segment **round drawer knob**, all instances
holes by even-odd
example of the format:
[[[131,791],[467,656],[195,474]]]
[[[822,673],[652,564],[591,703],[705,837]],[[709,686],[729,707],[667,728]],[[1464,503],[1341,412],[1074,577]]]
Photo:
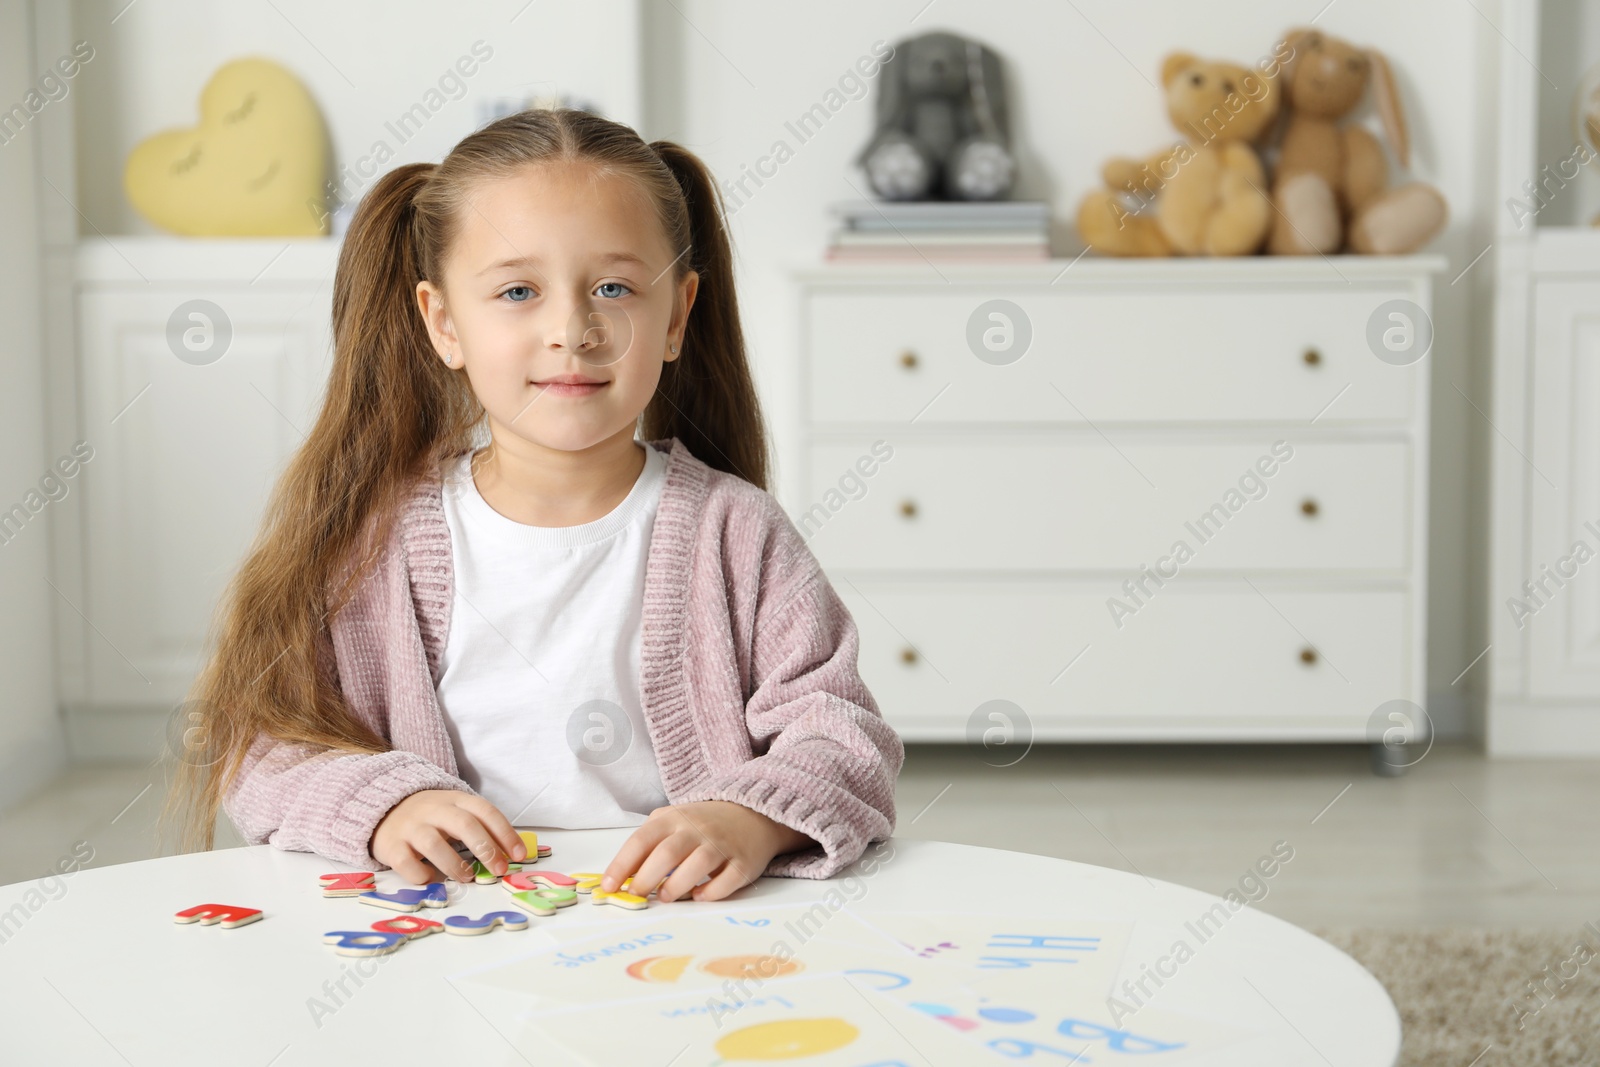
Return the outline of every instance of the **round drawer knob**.
[[[1315,366],[1320,364],[1322,360],[1322,356],[1319,350],[1315,347],[1307,347],[1303,353],[1303,360],[1309,366]]]
[[[916,516],[917,511],[917,507],[914,501],[908,499],[901,502],[900,509],[901,515],[908,518]]]
[[[1317,653],[1312,647],[1307,647],[1300,650],[1299,657],[1302,663],[1307,664],[1314,664],[1318,658]]]
[[[902,661],[908,664],[916,663],[919,656],[913,647],[907,646],[900,653]]]
[[[1301,502],[1301,511],[1307,516],[1316,516],[1319,512],[1319,506],[1315,499],[1311,498],[1307,498]]]
[[[908,349],[902,351],[899,360],[903,368],[910,369],[914,369],[918,363],[918,358],[915,352]]]

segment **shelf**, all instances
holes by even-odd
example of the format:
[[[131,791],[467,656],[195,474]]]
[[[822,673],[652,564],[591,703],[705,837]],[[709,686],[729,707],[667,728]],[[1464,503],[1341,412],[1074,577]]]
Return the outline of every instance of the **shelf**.
[[[900,281],[910,277],[986,282],[1011,281],[1065,285],[1089,282],[1172,281],[1191,282],[1198,279],[1245,282],[1270,281],[1314,282],[1388,280],[1441,272],[1449,265],[1446,257],[1435,253],[1400,256],[1366,256],[1362,255],[1298,256],[1186,257],[1129,259],[1086,255],[1078,259],[1061,259],[1019,264],[971,264],[913,259],[891,264],[796,263],[789,268],[792,276],[801,281]]]
[[[334,237],[191,238],[175,237],[122,236],[81,240],[72,252],[78,282],[82,285],[139,283],[238,284],[263,286],[331,282],[343,239]]]

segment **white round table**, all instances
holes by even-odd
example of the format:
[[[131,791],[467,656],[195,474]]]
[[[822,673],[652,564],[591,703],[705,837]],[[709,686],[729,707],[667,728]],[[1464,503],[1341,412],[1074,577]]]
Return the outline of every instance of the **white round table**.
[[[515,933],[497,929],[477,938],[435,933],[376,961],[337,956],[321,935],[401,914],[320,895],[317,876],[348,868],[317,856],[256,846],[140,861],[0,887],[0,1060],[9,1063],[179,1065],[322,1066],[350,1057],[376,1064],[437,1064],[464,1058],[487,1064],[565,1063],[517,1035],[510,1004],[494,1002],[492,991],[448,977],[552,947],[573,936],[671,915],[706,916],[747,907],[813,903],[838,890],[849,871],[826,880],[764,878],[721,902],[675,901],[635,913],[582,901]],[[1349,957],[1311,934],[1246,905],[1221,920],[1220,897],[1127,872],[1028,854],[937,842],[896,840],[876,847],[874,870],[848,884],[866,887],[847,908],[869,922],[874,914],[981,910],[1133,924],[1115,976],[1118,987],[1154,966],[1171,974],[1148,1004],[1253,1033],[1250,1039],[1204,1061],[1240,1067],[1393,1067],[1400,1049],[1399,1017],[1383,986]],[[602,871],[630,830],[541,831],[555,854],[540,866],[561,871]],[[205,902],[260,908],[263,919],[235,929],[174,922],[174,912]],[[444,912],[424,908],[421,918],[514,909],[500,885],[472,885]],[[907,1063],[999,1063],[1002,1058],[953,1035]],[[335,1013],[314,1010],[332,1003],[331,985],[360,963],[366,980],[346,986]],[[1094,1064],[1167,1062],[1163,1057],[1098,1055]],[[1171,963],[1171,951],[1180,939],[1196,947],[1190,959]],[[393,871],[378,873],[380,890],[405,885]],[[1215,917],[1202,944],[1193,923],[1206,913]],[[630,1008],[620,1004],[609,1017],[626,1026]],[[673,1050],[663,1049],[658,1063],[639,1067],[666,1067]]]

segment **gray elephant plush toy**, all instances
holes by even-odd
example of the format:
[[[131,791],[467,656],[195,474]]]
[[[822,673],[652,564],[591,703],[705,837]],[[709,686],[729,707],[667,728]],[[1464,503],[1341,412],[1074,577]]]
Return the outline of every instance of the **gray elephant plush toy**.
[[[1007,198],[1014,184],[1015,163],[1011,150],[1001,64],[995,52],[977,42],[948,32],[932,32],[900,43],[880,71],[874,135],[853,161],[865,168],[871,188],[885,200],[995,200]]]

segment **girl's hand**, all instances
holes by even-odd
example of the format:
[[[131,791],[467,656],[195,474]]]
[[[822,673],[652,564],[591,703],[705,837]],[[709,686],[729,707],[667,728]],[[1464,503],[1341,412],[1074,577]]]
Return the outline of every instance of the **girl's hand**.
[[[656,888],[658,901],[667,902],[689,894],[694,900],[719,900],[758,878],[775,855],[816,844],[809,837],[738,803],[713,800],[657,808],[630,836],[603,873],[601,889],[613,892],[630,874],[633,878],[628,891],[643,896]],[[698,885],[708,875],[711,881]]]
[[[414,884],[426,884],[452,878],[459,882],[473,882],[473,867],[457,853],[451,839],[465,843],[476,858],[497,875],[505,875],[507,862],[525,859],[525,844],[503,814],[489,800],[458,790],[436,789],[417,791],[395,805],[376,826],[371,843],[371,856]]]

